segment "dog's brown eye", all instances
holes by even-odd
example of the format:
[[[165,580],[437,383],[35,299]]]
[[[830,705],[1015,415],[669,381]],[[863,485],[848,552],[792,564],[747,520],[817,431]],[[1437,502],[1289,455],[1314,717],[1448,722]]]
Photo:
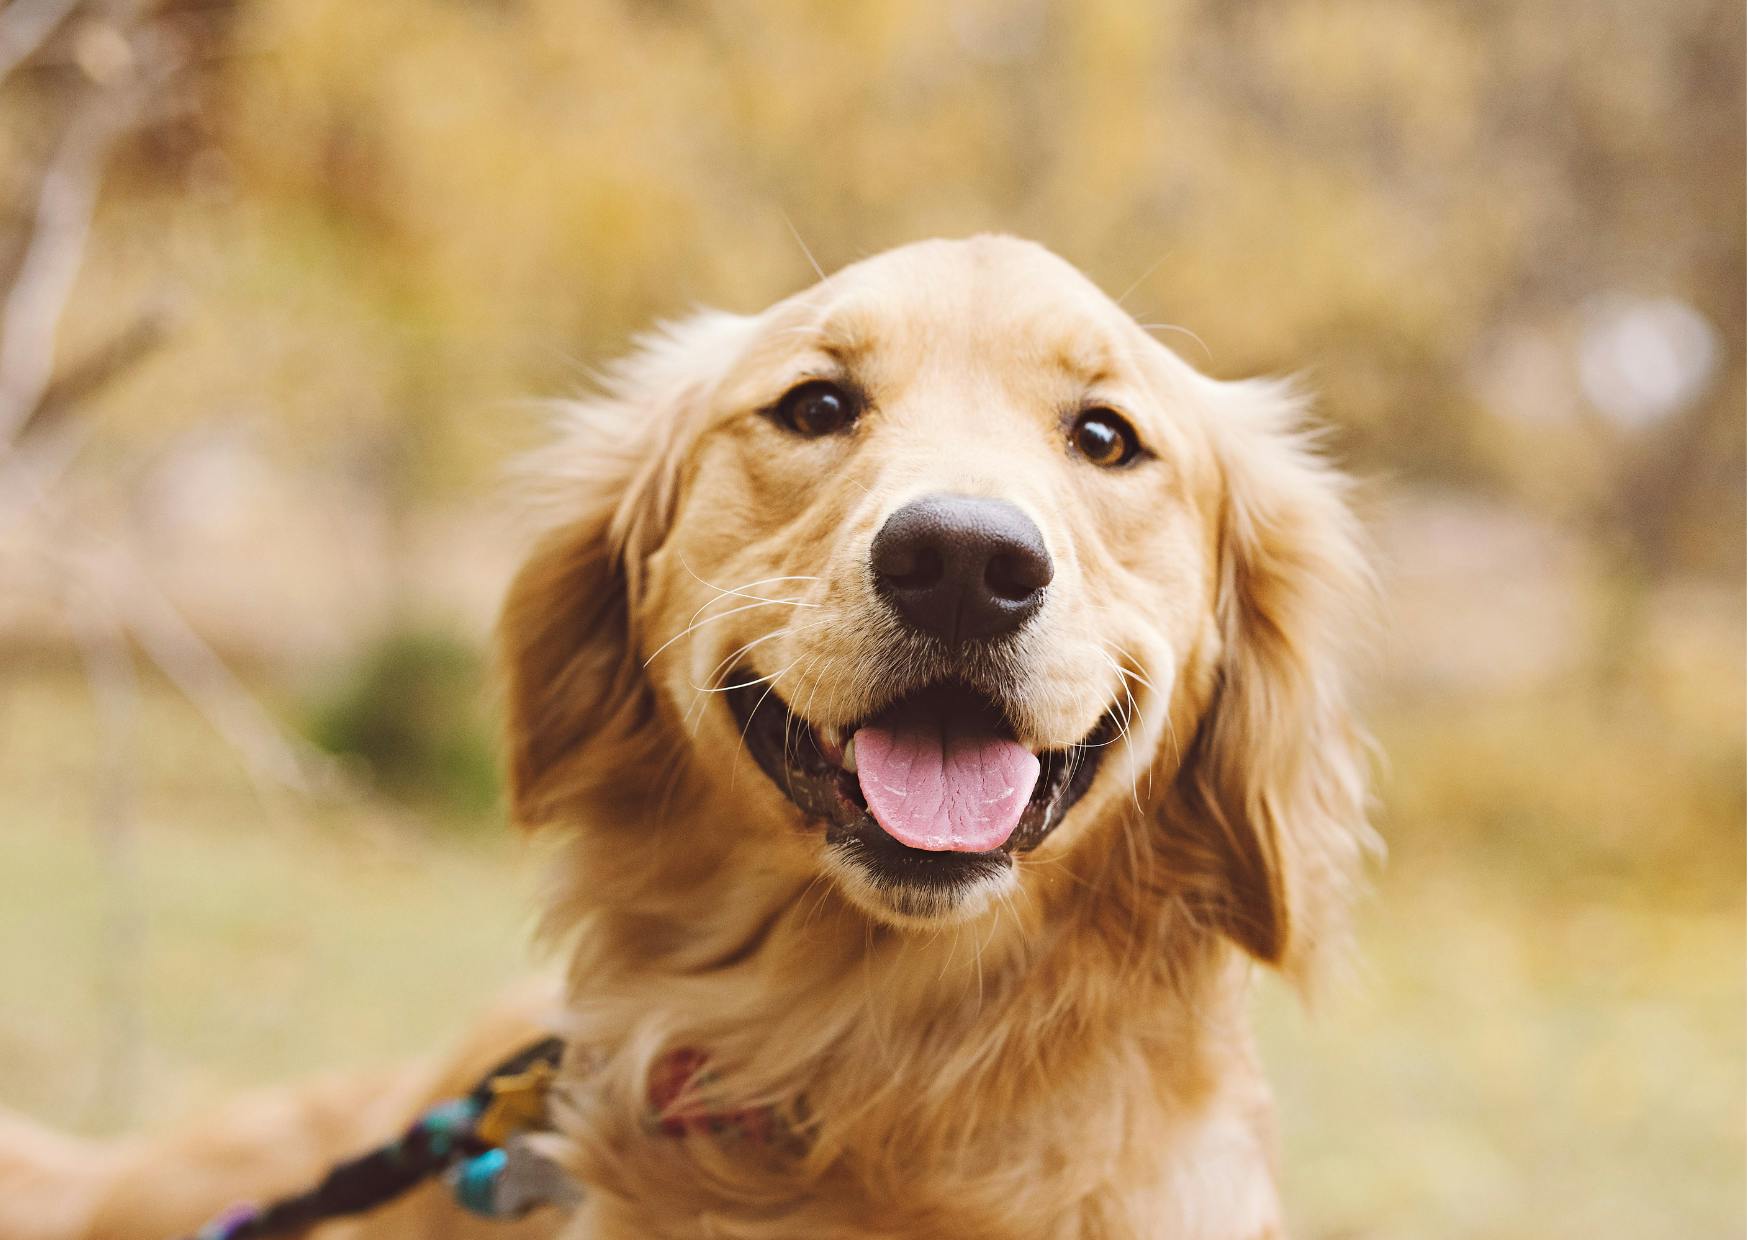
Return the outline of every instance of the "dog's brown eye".
[[[1115,468],[1129,463],[1141,451],[1134,429],[1121,417],[1110,409],[1096,408],[1083,412],[1074,424],[1071,437],[1074,448],[1090,462],[1103,468]]]
[[[852,393],[829,381],[811,381],[792,389],[778,403],[775,412],[780,423],[796,433],[810,437],[824,436],[843,429],[853,421],[858,411],[857,401]]]

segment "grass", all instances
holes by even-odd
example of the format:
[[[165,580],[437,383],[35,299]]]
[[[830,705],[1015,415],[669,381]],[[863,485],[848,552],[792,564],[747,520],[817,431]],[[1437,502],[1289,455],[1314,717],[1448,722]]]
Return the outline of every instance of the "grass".
[[[1653,676],[1657,689],[1602,695],[1578,688],[1514,700],[1384,703],[1379,712],[1391,761],[1384,812],[1393,855],[1360,915],[1360,967],[1307,1011],[1277,983],[1264,985],[1258,1001],[1266,1057],[1280,1094],[1285,1188],[1300,1235],[1339,1238],[1741,1236],[1743,1229],[1743,1000],[1740,650],[1735,666]],[[154,1120],[191,1109],[243,1085],[423,1052],[441,1043],[508,977],[527,970],[535,862],[507,832],[360,831],[368,810],[328,810],[307,821],[270,815],[225,749],[179,699],[154,686],[143,704],[136,831],[144,1021],[137,1113]],[[75,675],[29,669],[6,676],[0,719],[0,1103],[84,1132],[116,1131],[123,1119],[102,1089],[104,924],[113,891],[91,837],[94,721]]]
[[[1288,1199],[1311,1235],[1358,1237],[1721,1237],[1742,1234],[1742,918],[1711,900],[1666,900],[1548,885],[1498,867],[1407,864],[1393,873],[1361,922],[1365,966],[1359,979],[1324,998],[1310,1016],[1274,988],[1262,998],[1266,1055],[1279,1089]]]
[[[529,970],[528,926],[534,899],[530,860],[509,833],[411,833],[359,808],[298,818],[265,806],[225,748],[181,700],[155,687],[143,701],[136,831],[137,895],[143,905],[142,977],[145,1059],[137,1106],[142,1115],[176,1114],[244,1085],[335,1066],[366,1064],[428,1051],[448,1037],[508,978]],[[66,676],[12,675],[0,703],[0,996],[0,1102],[88,1132],[113,1130],[117,1100],[100,1097],[106,914],[115,889],[95,847],[91,809],[93,720],[75,680]]]

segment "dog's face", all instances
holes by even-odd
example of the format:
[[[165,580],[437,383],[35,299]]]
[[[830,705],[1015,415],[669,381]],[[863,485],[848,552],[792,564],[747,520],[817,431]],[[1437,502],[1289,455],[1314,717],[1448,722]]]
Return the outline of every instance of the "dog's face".
[[[648,669],[674,719],[690,721],[704,753],[748,752],[770,779],[741,798],[784,802],[771,817],[872,916],[918,922],[973,915],[1017,880],[1016,857],[1071,844],[1078,825],[1099,815],[1088,794],[1125,794],[1163,738],[1166,709],[1193,659],[1212,642],[1218,496],[1208,444],[1180,414],[1138,327],[1058,259],[1030,247],[996,244],[914,246],[861,265],[766,316],[716,388],[683,469],[685,481],[666,541],[651,557],[638,630],[663,650]]]
[[[1158,898],[1191,897],[1259,956],[1285,953],[1290,885],[1319,882],[1320,846],[1358,830],[1360,782],[1329,658],[1361,571],[1336,482],[1291,436],[1278,393],[1203,380],[1060,259],[1024,242],[986,238],[914,245],[859,264],[756,317],[704,316],[650,346],[619,375],[616,400],[592,407],[556,472],[566,515],[520,579],[506,614],[515,787],[525,818],[587,816],[590,796],[624,806],[628,781],[659,803],[663,778],[686,778],[715,806],[714,828],[753,843],[770,870],[829,882],[870,918],[908,928],[982,916],[999,897],[1070,867],[1101,875],[1115,851],[1147,849]],[[652,759],[677,747],[684,776]],[[618,761],[620,783],[584,768]]]

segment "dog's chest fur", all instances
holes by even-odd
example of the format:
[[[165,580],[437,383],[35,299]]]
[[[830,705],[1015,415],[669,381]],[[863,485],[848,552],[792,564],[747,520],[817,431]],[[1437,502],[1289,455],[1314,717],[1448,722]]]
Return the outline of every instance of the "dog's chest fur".
[[[1197,950],[1142,964],[1132,944],[1109,945],[1128,960],[1088,961],[1086,935],[1064,936],[1057,951],[1018,933],[922,943],[899,936],[873,936],[818,896],[795,902],[768,924],[746,913],[761,902],[716,903],[707,878],[667,913],[591,910],[572,976],[577,1037],[600,1054],[573,1082],[576,1102],[562,1123],[572,1164],[592,1198],[566,1235],[576,1240],[642,1237],[1032,1238],[1139,1237],[1233,1240],[1278,1234],[1268,1099],[1245,1026],[1245,971],[1213,936],[1196,935]],[[676,1046],[695,1048],[712,1064],[698,1104],[728,1111],[767,1103],[796,1124],[757,1141],[696,1125],[683,1137],[664,1130],[651,1105],[649,1078]]]

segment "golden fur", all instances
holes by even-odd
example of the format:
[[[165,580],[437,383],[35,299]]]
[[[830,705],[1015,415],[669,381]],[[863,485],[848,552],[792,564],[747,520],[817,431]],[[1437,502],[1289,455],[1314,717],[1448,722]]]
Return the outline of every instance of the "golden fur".
[[[1341,668],[1370,587],[1344,484],[1299,428],[1299,400],[1278,383],[1218,383],[1195,372],[1062,261],[1028,242],[986,237],[913,245],[858,264],[754,317],[704,313],[653,336],[611,376],[603,397],[567,408],[562,436],[538,468],[547,528],[510,591],[500,628],[514,816],[566,839],[546,925],[570,947],[564,1030],[574,1046],[557,1146],[589,1197],[562,1237],[1002,1238],[1279,1236],[1269,1101],[1247,1030],[1248,959],[1304,977],[1336,940],[1354,870],[1368,843],[1364,741],[1349,715]],[[1032,516],[1057,564],[1048,604],[984,674],[1001,676],[1018,739],[1037,749],[1074,745],[1112,708],[1124,725],[1087,793],[1034,852],[939,916],[896,907],[843,864],[749,757],[720,687],[737,660],[752,660],[800,717],[839,726],[866,715],[892,683],[945,675],[948,656],[903,645],[864,568],[874,530],[903,501],[940,489],[1009,499]],[[651,1065],[682,1046],[708,1052],[710,1105],[775,1107],[793,1137],[764,1145],[661,1135],[649,1122]],[[853,435],[799,439],[758,413],[803,378],[850,372],[872,409]],[[1101,471],[1066,450],[1061,411],[1092,399],[1122,411],[1157,457],[1144,469]]]

